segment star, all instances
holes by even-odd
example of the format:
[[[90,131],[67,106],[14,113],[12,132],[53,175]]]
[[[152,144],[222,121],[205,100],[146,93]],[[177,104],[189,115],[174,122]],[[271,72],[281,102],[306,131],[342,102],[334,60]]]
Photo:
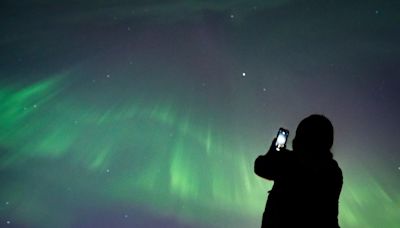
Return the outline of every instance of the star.
[[[10,224],[12,222],[8,220],[7,219],[6,224]]]
[[[109,173],[110,173],[110,169],[106,169],[106,172]]]
[[[9,204],[8,200],[7,202],[5,202],[6,205],[10,205]]]
[[[109,78],[111,77],[110,74],[107,74],[106,77]]]
[[[243,71],[242,76],[245,77],[246,75],[245,71],[244,73]]]
[[[268,90],[265,88],[263,88],[263,91],[266,92]]]
[[[124,218],[128,218],[128,215],[126,214],[125,213]]]
[[[375,14],[379,14],[381,12],[379,10],[375,10]]]
[[[35,104],[34,103],[33,108],[37,108],[37,104]]]
[[[230,14],[230,18],[232,19],[236,16],[234,14]]]

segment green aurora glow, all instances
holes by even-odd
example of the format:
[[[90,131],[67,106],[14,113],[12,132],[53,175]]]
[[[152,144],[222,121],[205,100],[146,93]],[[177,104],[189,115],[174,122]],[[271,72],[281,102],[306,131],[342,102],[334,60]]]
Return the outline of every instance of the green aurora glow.
[[[225,213],[251,219],[256,222],[262,213],[265,191],[272,185],[256,177],[253,173],[252,165],[254,154],[243,154],[246,147],[239,142],[233,144],[223,137],[224,133],[218,131],[209,126],[194,124],[190,115],[176,112],[172,104],[141,105],[136,103],[120,105],[107,110],[77,102],[70,102],[75,98],[63,95],[64,77],[52,77],[24,87],[8,86],[0,89],[1,99],[1,127],[0,142],[3,153],[0,166],[0,170],[6,170],[13,166],[23,170],[34,160],[56,161],[62,165],[58,167],[65,177],[77,192],[86,192],[88,187],[83,183],[92,181],[93,176],[98,182],[90,191],[94,196],[121,202],[145,205],[152,205],[151,210],[161,214],[168,212],[177,216],[184,221],[200,222],[216,213]],[[387,194],[374,179],[366,173],[363,181],[349,173],[345,178],[345,184],[340,206],[340,222],[345,227],[375,227],[383,221],[372,221],[363,216],[373,213],[377,205],[385,205],[380,208],[386,227],[395,227],[399,224],[398,209],[399,199]],[[29,201],[28,208],[14,215],[18,219],[27,220],[33,223],[49,217],[54,219],[54,224],[60,225],[58,218],[63,218],[61,211],[48,209],[53,206],[39,198],[25,198],[32,196],[17,195],[10,186],[1,189],[1,195],[24,202]],[[68,169],[80,169],[83,174],[68,173]],[[110,179],[100,180],[105,174],[116,175]],[[46,178],[35,177],[36,181],[46,182]],[[19,182],[17,186],[27,188],[24,183]],[[255,152],[264,150],[252,147]],[[118,175],[112,173],[118,168]],[[102,184],[105,188],[97,187]],[[65,223],[66,228],[71,224]]]

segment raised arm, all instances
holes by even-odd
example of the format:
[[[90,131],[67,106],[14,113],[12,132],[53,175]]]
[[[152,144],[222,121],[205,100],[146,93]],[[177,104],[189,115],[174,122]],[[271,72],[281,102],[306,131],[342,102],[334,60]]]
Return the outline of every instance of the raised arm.
[[[265,155],[258,156],[254,163],[254,172],[259,176],[269,180],[275,180],[281,176],[285,171],[287,162],[285,158],[288,152],[287,150],[276,151],[275,146],[275,141],[274,139],[269,150]]]
[[[254,172],[259,176],[269,180],[274,180],[277,175],[277,168],[273,161],[275,159],[271,156],[267,155],[264,155],[258,156],[254,163]]]

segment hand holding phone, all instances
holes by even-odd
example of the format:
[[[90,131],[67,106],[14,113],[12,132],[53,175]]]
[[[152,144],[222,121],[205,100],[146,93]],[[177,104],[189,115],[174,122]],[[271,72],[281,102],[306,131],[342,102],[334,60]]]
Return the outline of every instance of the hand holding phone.
[[[287,139],[289,135],[289,131],[283,128],[280,128],[278,132],[276,141],[275,146],[277,151],[280,151],[281,148],[285,148],[286,146]]]

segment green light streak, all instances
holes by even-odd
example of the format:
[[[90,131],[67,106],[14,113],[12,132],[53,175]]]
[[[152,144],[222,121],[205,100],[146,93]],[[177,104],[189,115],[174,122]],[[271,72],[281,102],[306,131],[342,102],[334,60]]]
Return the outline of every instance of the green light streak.
[[[105,165],[103,164],[105,164],[107,160],[106,159],[110,154],[113,151],[109,148],[105,147],[106,148],[102,148],[94,157],[91,161],[89,165],[89,168],[93,170],[104,169]]]
[[[183,153],[185,153],[183,143],[178,142],[173,152],[171,161],[170,170],[171,181],[170,186],[171,193],[179,196],[179,198],[185,199],[189,198],[190,199],[195,199],[198,197],[199,183],[198,184],[199,179],[198,174],[191,168],[192,164],[188,163],[184,158]]]
[[[205,142],[206,151],[209,156],[211,151],[212,139],[211,130],[212,129],[208,128],[207,134]]]
[[[34,84],[21,89],[15,89],[7,88],[1,89],[0,94],[0,110],[2,110],[0,113],[0,121],[2,130],[10,130],[9,128],[13,127],[34,111],[39,106],[45,103],[59,92],[54,90],[58,83],[60,79],[59,77],[55,77],[55,78],[40,82]]]

